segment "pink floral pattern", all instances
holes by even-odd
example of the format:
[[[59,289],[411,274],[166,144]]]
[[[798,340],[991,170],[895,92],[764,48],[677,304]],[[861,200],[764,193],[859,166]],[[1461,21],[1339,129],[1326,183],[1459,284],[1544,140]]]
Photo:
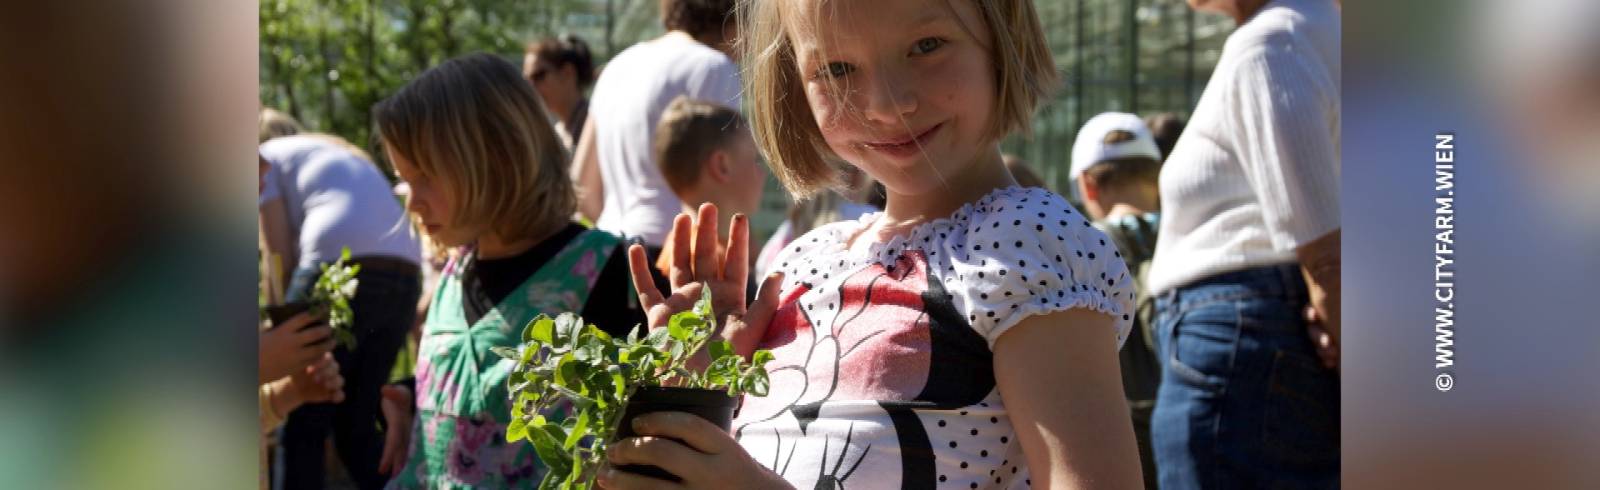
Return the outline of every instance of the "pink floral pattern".
[[[468,325],[462,305],[460,272],[471,257],[453,261],[445,274],[424,327],[416,371],[418,412],[413,427],[412,447],[405,467],[387,487],[392,488],[535,488],[544,472],[528,442],[505,443],[504,429],[511,413],[506,389],[507,363],[490,351],[490,347],[518,345],[521,327],[540,313],[552,315],[581,309],[601,270],[621,240],[604,232],[590,231],[580,235],[477,323]],[[545,414],[559,421],[561,413]]]

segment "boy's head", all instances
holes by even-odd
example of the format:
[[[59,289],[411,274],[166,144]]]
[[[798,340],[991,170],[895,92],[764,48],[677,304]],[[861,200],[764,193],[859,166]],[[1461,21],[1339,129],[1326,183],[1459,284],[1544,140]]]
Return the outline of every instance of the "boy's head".
[[[663,27],[668,31],[682,31],[703,43],[737,58],[733,44],[738,37],[738,25],[734,18],[736,0],[660,0],[659,10]]]
[[[680,97],[670,104],[659,120],[654,138],[654,156],[669,186],[687,205],[694,206],[704,202],[714,202],[727,217],[735,213],[752,214],[758,209],[766,174],[759,161],[759,155],[743,117],[736,110],[713,103]]]
[[[567,156],[532,87],[523,78],[518,68],[503,58],[485,53],[451,59],[427,70],[373,108],[374,121],[392,165],[411,188],[406,207],[417,225],[442,246],[465,245],[490,232],[504,241],[537,237],[567,222],[576,208],[576,196],[566,168]]]
[[[752,127],[758,143],[779,179],[799,198],[839,184],[838,162],[847,160],[900,194],[931,192],[991,151],[1005,133],[1028,129],[1034,107],[1054,86],[1058,77],[1031,1],[910,0],[777,0],[741,3],[740,17],[747,100],[751,101]]]
[[[1158,188],[1161,155],[1149,130],[1138,116],[1125,113],[1102,113],[1089,120],[1079,132],[1073,148],[1069,176],[1074,182],[1087,214],[1096,220],[1103,219],[1113,206],[1120,204],[1130,204],[1142,207],[1151,207]]]

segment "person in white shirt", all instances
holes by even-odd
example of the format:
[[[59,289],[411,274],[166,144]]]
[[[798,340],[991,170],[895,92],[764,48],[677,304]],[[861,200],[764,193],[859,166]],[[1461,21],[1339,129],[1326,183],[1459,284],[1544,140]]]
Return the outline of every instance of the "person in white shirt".
[[[355,347],[337,346],[333,351],[346,396],[342,404],[311,403],[286,414],[277,457],[276,488],[323,488],[326,440],[331,433],[340,458],[359,488],[377,488],[387,479],[376,471],[386,435],[378,428],[380,388],[387,381],[399,351],[413,322],[421,287],[419,265],[420,247],[386,178],[363,151],[335,135],[303,134],[272,139],[259,145],[259,160],[267,165],[260,184],[259,207],[268,253],[282,257],[282,267],[294,267],[286,294],[289,303],[304,301],[321,272],[320,265],[338,260],[343,249],[349,248],[352,263],[359,266],[357,291],[350,304],[354,319]]]
[[[671,228],[673,217],[683,209],[678,198],[669,188],[652,153],[656,124],[668,104],[680,95],[738,109],[741,103],[739,70],[731,55],[738,28],[733,17],[734,0],[665,0],[661,2],[662,21],[667,33],[656,39],[641,42],[622,51],[609,62],[596,83],[591,97],[590,116],[574,154],[574,178],[578,185],[580,215],[594,221],[597,228],[642,241],[654,252],[658,252]]]
[[[1164,365],[1152,426],[1152,443],[1162,488],[1333,488],[1339,485],[1339,388],[1336,351],[1339,333],[1340,151],[1340,12],[1333,0],[1190,0],[1195,9],[1232,15],[1240,25],[1230,37],[1190,122],[1165,163],[1160,179],[1162,219],[1147,286],[1157,298],[1156,334]]]

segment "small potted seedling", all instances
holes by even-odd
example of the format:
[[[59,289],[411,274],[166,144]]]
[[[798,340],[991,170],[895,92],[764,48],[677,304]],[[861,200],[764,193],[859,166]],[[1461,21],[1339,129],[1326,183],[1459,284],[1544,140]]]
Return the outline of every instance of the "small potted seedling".
[[[358,281],[356,277],[361,265],[346,265],[350,257],[350,250],[343,247],[339,259],[331,264],[323,264],[321,268],[322,272],[312,288],[308,300],[265,306],[264,312],[273,326],[281,324],[296,314],[309,310],[320,315],[326,312],[327,322],[337,342],[349,349],[354,349],[356,341],[353,331],[353,314],[350,303],[356,292]]]
[[[769,351],[757,350],[748,361],[736,353],[727,341],[711,339],[716,329],[708,288],[692,309],[672,316],[666,326],[643,335],[637,326],[627,337],[617,339],[569,312],[552,319],[542,314],[527,325],[522,334],[522,344],[515,348],[496,347],[493,351],[517,363],[508,381],[512,415],[505,434],[509,442],[529,441],[548,470],[539,489],[592,489],[596,470],[605,459],[606,450],[613,441],[634,435],[630,423],[635,416],[658,411],[690,412],[728,430],[740,395],[766,396],[769,380],[764,365],[773,358]],[[675,476],[650,466],[624,466],[619,469],[676,481]],[[705,348],[704,370],[691,369],[690,360]]]

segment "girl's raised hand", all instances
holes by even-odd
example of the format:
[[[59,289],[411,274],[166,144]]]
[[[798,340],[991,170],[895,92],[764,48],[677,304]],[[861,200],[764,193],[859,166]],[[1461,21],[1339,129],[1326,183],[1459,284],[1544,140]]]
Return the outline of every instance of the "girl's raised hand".
[[[643,246],[635,245],[629,248],[629,262],[633,282],[651,329],[665,326],[673,314],[690,309],[701,294],[700,287],[711,287],[713,311],[720,316],[721,338],[728,340],[740,355],[750,356],[762,336],[777,306],[777,293],[783,276],[776,273],[768,276],[759,288],[757,300],[746,307],[745,297],[749,271],[748,220],[743,214],[736,215],[731,222],[728,243],[721,251],[717,245],[718,219],[716,206],[708,203],[700,205],[696,219],[681,213],[673,222],[671,264],[668,276],[672,291],[664,296],[654,285]]]

